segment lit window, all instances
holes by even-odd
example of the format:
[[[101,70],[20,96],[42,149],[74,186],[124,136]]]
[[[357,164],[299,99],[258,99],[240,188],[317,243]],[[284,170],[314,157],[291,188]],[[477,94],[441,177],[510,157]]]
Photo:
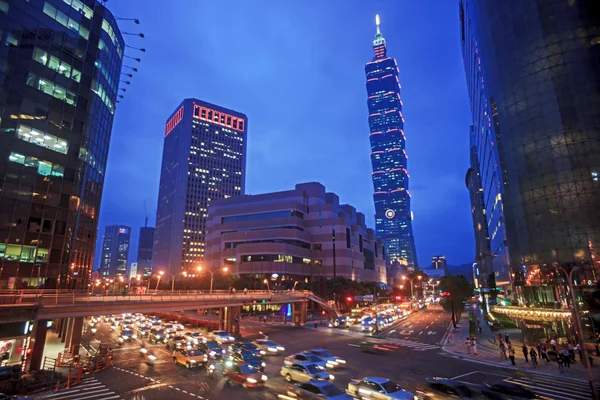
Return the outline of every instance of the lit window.
[[[35,144],[39,146],[44,147],[63,154],[67,154],[68,147],[68,143],[64,140],[57,137],[24,125],[19,125],[17,128],[17,134],[18,138],[24,141]]]

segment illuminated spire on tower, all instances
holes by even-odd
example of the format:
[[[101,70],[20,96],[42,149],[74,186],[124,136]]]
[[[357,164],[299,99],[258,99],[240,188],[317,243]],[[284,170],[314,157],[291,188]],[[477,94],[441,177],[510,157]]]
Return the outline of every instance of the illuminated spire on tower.
[[[374,59],[386,58],[386,43],[380,29],[380,18],[378,14],[376,16],[376,28],[377,30],[375,40],[373,41],[374,53]]]

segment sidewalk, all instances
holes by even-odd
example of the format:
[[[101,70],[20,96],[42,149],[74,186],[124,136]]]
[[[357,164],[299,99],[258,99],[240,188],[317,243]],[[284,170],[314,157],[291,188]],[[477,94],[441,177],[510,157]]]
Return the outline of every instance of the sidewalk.
[[[473,354],[473,349],[469,355],[464,341],[469,334],[468,310],[464,311],[462,319],[457,325],[455,334],[451,329],[448,335],[448,339],[442,350],[458,358],[488,365],[497,366],[524,372],[541,374],[587,381],[587,371],[576,353],[576,362],[571,364],[570,368],[564,368],[564,372],[560,373],[557,362],[548,362],[538,359],[538,366],[534,367],[530,359],[526,363],[523,355],[521,333],[519,329],[503,330],[493,333],[490,327],[480,312],[482,333],[477,334],[477,354]],[[504,341],[504,334],[508,333],[512,345],[515,350],[515,366],[512,365],[510,360],[501,360],[497,339],[494,343],[494,337],[501,333]],[[594,362],[592,369],[596,381],[600,381],[600,358],[593,356]],[[477,311],[473,314],[478,317]]]

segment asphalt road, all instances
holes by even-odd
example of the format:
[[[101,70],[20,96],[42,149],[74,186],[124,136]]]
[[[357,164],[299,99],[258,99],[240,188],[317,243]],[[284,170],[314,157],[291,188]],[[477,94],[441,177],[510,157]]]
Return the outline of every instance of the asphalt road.
[[[264,325],[260,329],[272,339],[286,348],[285,355],[312,348],[325,348],[334,354],[347,360],[347,366],[332,371],[337,385],[345,389],[350,379],[368,376],[382,376],[395,381],[407,390],[414,392],[415,388],[423,383],[426,377],[436,376],[448,378],[456,378],[477,383],[490,383],[503,379],[515,379],[514,371],[496,367],[478,364],[452,357],[441,350],[439,343],[444,334],[449,315],[441,310],[423,310],[388,328],[380,333],[399,345],[397,349],[383,355],[374,355],[362,352],[350,345],[365,337],[358,329],[341,329]],[[114,367],[95,375],[95,379],[123,399],[149,400],[198,398],[203,399],[276,399],[278,394],[285,394],[288,384],[280,374],[280,369],[283,363],[283,356],[273,356],[265,358],[268,381],[265,389],[245,389],[227,384],[221,379],[209,380],[204,369],[189,369],[173,363],[171,353],[162,345],[151,345],[147,346],[159,357],[154,366],[148,366],[138,352],[142,341],[130,342],[120,347],[115,344],[116,334],[109,332],[107,324],[103,324],[94,337],[100,341],[114,343]],[[86,398],[73,395],[64,399],[75,400]],[[104,400],[100,395],[92,400]],[[249,327],[257,322],[247,321]]]

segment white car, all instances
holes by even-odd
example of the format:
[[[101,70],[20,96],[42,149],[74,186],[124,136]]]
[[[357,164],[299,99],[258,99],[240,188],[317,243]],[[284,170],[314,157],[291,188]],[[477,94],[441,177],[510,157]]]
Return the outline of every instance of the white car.
[[[361,380],[352,380],[348,385],[347,393],[355,398],[360,399],[396,400],[414,400],[418,399],[415,395],[403,389],[395,383],[385,378],[379,377],[367,377]]]
[[[326,366],[329,368],[344,366],[347,362],[345,360],[333,355],[333,354],[326,350],[322,349],[311,349],[307,351],[326,361]]]
[[[202,334],[199,332],[189,332],[185,334],[185,336],[186,340],[190,343],[194,345],[196,345],[204,341],[206,341]]]
[[[212,338],[221,345],[233,342],[235,339],[232,335],[227,332],[223,330],[217,330],[211,332]]]
[[[269,354],[271,355],[275,355],[281,352],[285,351],[285,348],[276,344],[276,343],[268,339],[256,339],[253,343],[259,351],[264,352],[265,355]]]
[[[327,367],[332,368],[334,365],[327,365],[327,362],[319,357],[311,353],[307,352],[303,352],[297,353],[285,357],[284,361],[284,365],[291,365],[294,363],[312,363],[317,365],[323,369]]]
[[[298,382],[307,382],[313,380],[334,380],[334,376],[325,371],[323,368],[313,363],[308,362],[304,363],[294,363],[290,365],[284,365],[281,370],[281,375],[289,382],[295,381]]]

